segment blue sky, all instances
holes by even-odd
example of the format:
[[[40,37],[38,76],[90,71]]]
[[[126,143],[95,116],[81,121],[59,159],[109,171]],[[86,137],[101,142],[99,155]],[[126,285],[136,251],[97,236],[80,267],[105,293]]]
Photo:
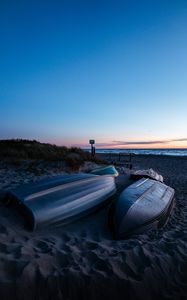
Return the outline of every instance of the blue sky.
[[[9,1],[1,0],[0,5],[0,33],[1,37],[0,58],[0,138],[26,138],[55,143],[61,145],[86,145],[90,138],[95,138],[98,146],[107,147],[187,147],[187,58],[187,1],[180,0],[172,1],[160,0],[138,1],[44,1]]]

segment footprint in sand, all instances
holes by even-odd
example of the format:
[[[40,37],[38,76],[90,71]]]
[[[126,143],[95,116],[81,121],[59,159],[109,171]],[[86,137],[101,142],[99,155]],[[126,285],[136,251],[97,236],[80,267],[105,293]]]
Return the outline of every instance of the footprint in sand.
[[[43,241],[35,241],[33,244],[34,249],[39,252],[42,253],[48,253],[52,250],[51,249],[47,243]]]
[[[7,253],[7,245],[6,244],[0,243],[0,252]]]
[[[7,234],[7,228],[1,224],[0,225],[0,233],[5,234]]]

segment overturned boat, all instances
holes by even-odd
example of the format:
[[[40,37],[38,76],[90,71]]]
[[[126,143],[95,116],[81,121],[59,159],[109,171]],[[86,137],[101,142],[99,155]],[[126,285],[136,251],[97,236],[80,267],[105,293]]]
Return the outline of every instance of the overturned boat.
[[[141,170],[137,170],[132,172],[131,175],[131,179],[136,180],[138,180],[142,178],[148,178],[162,182],[163,182],[163,177],[162,175],[157,173],[157,172],[150,168],[151,169]]]
[[[170,187],[158,181],[152,180],[147,178],[143,178],[129,186],[122,192],[117,201],[112,207],[111,205],[112,213],[110,210],[110,218],[112,218],[111,224],[112,224],[115,237],[119,239],[126,238],[132,235],[144,232],[152,228],[158,228],[162,226],[166,223],[168,217],[173,206],[174,190]]]
[[[56,176],[38,181],[30,184],[26,184],[12,190],[7,195],[13,202],[17,203],[26,217],[32,230],[41,227],[55,223],[60,223],[65,224],[82,216],[86,215],[102,205],[116,192],[115,181],[113,176],[98,176],[90,174],[73,174],[69,175],[64,175]]]
[[[116,169],[113,165],[109,165],[107,166],[99,167],[94,169],[90,171],[90,174],[101,175],[110,175],[116,177],[119,175],[118,171]]]

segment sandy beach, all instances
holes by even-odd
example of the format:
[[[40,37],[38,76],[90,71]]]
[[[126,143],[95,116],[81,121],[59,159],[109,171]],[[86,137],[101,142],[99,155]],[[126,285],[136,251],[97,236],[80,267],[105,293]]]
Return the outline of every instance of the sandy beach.
[[[166,226],[158,231],[153,230],[126,240],[114,240],[108,226],[107,220],[108,206],[85,218],[65,226],[45,228],[32,232],[27,229],[24,218],[13,206],[1,204],[0,209],[0,299],[32,300],[37,299],[55,300],[66,299],[70,300],[107,299],[136,299],[140,300],[149,299],[176,299],[183,300],[187,299],[187,157],[153,156],[139,156],[133,156],[132,162],[133,170],[152,168],[163,176],[165,183],[175,189],[175,206]],[[63,163],[59,162],[27,161],[16,165],[0,161],[0,189],[7,190],[24,183],[31,182],[45,177],[64,173]],[[92,166],[88,164],[79,170],[82,172]],[[118,170],[123,173],[124,169],[119,166]]]

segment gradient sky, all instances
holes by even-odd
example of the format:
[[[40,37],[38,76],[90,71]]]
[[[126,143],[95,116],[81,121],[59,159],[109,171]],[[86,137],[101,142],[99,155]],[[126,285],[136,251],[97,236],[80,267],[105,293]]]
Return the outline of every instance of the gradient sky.
[[[36,139],[43,142],[51,142],[60,145],[87,145],[89,138],[95,138],[98,147],[142,148],[147,147],[187,147],[187,0],[137,0],[121,1],[99,0],[82,1],[60,0],[42,1],[0,0],[0,7],[0,139],[11,138],[23,138]]]

